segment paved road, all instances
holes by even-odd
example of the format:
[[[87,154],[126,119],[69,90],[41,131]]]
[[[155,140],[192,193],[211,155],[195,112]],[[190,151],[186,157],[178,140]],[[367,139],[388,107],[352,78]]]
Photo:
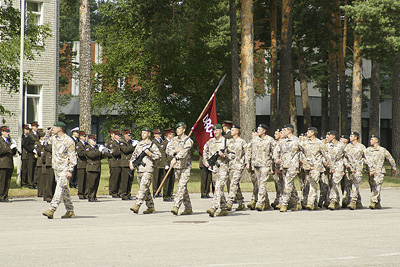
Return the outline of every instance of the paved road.
[[[0,266],[380,266],[400,266],[400,189],[385,189],[382,193],[382,210],[363,209],[354,211],[346,210],[330,211],[326,210],[289,212],[268,211],[262,212],[253,211],[231,212],[230,216],[211,218],[204,212],[211,204],[211,199],[201,199],[197,194],[191,196],[195,214],[191,216],[174,216],[169,212],[173,204],[156,198],[156,214],[142,215],[143,205],[139,215],[131,213],[128,208],[133,205],[133,201],[127,202],[105,196],[99,198],[101,202],[91,203],[73,198],[77,218],[62,221],[59,217],[65,213],[64,207],[60,207],[51,221],[40,214],[48,208],[48,204],[37,198],[22,198],[14,199],[12,204],[0,203]],[[363,206],[368,206],[369,194],[368,190],[362,190]],[[249,201],[250,195],[245,193],[245,198]]]

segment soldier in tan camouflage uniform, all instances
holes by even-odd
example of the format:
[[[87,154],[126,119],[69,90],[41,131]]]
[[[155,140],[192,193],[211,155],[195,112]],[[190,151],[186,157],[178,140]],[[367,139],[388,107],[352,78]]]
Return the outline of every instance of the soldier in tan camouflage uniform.
[[[251,202],[246,206],[252,210],[255,210],[256,205],[258,198],[258,188],[259,190],[257,178],[251,164],[251,158],[252,142],[247,143],[247,147],[245,155],[245,162],[246,168],[250,175],[252,184],[253,184],[253,188]],[[254,128],[252,132],[252,139],[256,138],[260,138],[258,136],[257,128]]]
[[[318,210],[317,202],[317,197],[318,183],[322,174],[325,170],[323,163],[326,159],[327,155],[327,149],[324,143],[320,140],[316,138],[318,132],[317,128],[313,127],[309,127],[307,133],[307,140],[303,144],[305,151],[306,156],[311,160],[313,166],[310,165],[306,160],[302,159],[303,168],[305,169],[306,178],[310,183],[310,190],[308,196],[307,202],[306,209],[311,210]]]
[[[371,189],[371,196],[370,198],[371,202],[369,206],[370,209],[380,209],[381,207],[380,201],[381,201],[380,193],[384,178],[385,171],[384,162],[386,159],[392,167],[392,174],[395,175],[397,170],[395,161],[389,152],[384,148],[379,145],[379,136],[372,135],[370,139],[370,144],[371,146],[366,149],[364,153],[365,161],[369,169],[369,181]]]
[[[350,133],[350,143],[346,146],[345,151],[345,163],[346,167],[349,171],[349,175],[348,177],[350,185],[351,190],[350,197],[350,203],[346,206],[352,210],[362,208],[361,197],[359,190],[359,184],[362,180],[363,158],[366,147],[358,141],[359,137],[359,133],[354,131]]]
[[[276,168],[277,168],[274,162],[273,161],[272,167],[273,177],[275,185],[276,195],[274,202],[270,205],[275,209],[277,209],[277,205],[280,203],[283,191],[284,185],[283,181],[282,172],[281,171],[277,171]],[[274,134],[275,139],[273,143],[273,148],[274,150],[281,138],[281,129],[277,129]]]
[[[189,215],[193,214],[193,212],[187,187],[187,184],[190,178],[191,164],[191,150],[193,146],[193,141],[185,134],[186,126],[185,122],[179,122],[176,126],[176,130],[177,136],[172,139],[167,145],[166,150],[166,155],[174,157],[171,161],[169,166],[174,169],[175,174],[175,178],[178,183],[178,189],[175,197],[173,209],[171,211],[173,214],[178,215],[178,211],[183,201],[184,207],[184,211],[179,215]]]
[[[228,178],[228,161],[226,155],[227,139],[222,136],[222,126],[219,124],[215,124],[213,128],[214,137],[207,141],[204,146],[203,153],[203,162],[205,167],[209,168],[212,172],[213,181],[215,181],[215,192],[212,201],[211,209],[206,210],[210,217],[214,217],[215,212],[220,208],[221,210],[216,216],[227,216],[228,214],[227,206],[226,201],[224,194],[224,188]],[[218,155],[217,161],[214,166],[210,166],[209,161],[214,155]]]
[[[292,211],[296,211],[302,208],[297,194],[296,188],[294,184],[294,180],[298,171],[299,167],[300,154],[304,152],[304,147],[300,143],[299,139],[293,135],[294,129],[293,125],[287,124],[284,128],[284,138],[279,142],[274,151],[274,155],[275,163],[282,168],[282,173],[285,185],[282,197],[282,201],[280,211],[285,212],[287,211],[289,202],[293,205]],[[305,157],[303,158],[308,161],[312,167],[312,163]]]
[[[343,177],[341,181],[341,187],[343,196],[342,199],[342,208],[346,208],[347,206],[350,202],[351,188],[350,175],[349,169],[346,168],[346,159],[344,156],[344,173]],[[343,134],[343,135],[340,136],[340,140],[339,141],[343,143],[345,146],[346,148],[349,143],[349,138],[348,136]]]
[[[229,162],[228,165],[229,167],[230,189],[227,202],[228,210],[229,212],[232,208],[232,206],[235,199],[238,201],[238,207],[235,211],[241,211],[246,209],[244,202],[244,198],[241,191],[240,186],[240,181],[244,167],[245,163],[245,159],[246,143],[243,139],[239,137],[240,131],[240,127],[237,125],[232,125],[231,132],[232,137],[233,138],[229,139],[228,146],[226,151]]]
[[[272,159],[273,149],[273,145],[274,139],[266,134],[267,128],[266,124],[260,124],[257,129],[258,133],[258,137],[252,139],[251,144],[252,142],[251,149],[247,152],[249,152],[250,162],[246,167],[248,170],[251,166],[255,172],[255,176],[257,177],[258,187],[258,198],[255,209],[259,211],[267,210],[272,209],[269,203],[268,195],[267,190],[267,181],[271,172],[271,168],[273,163]]]
[[[149,127],[144,127],[141,134],[142,139],[136,146],[131,158],[130,162],[130,166],[131,170],[135,169],[132,163],[141,155],[142,152],[146,153],[142,161],[142,164],[137,167],[137,178],[139,186],[139,190],[136,199],[136,204],[129,209],[135,213],[138,213],[141,205],[144,201],[146,202],[147,210],[142,213],[147,214],[156,213],[152,196],[150,192],[150,185],[152,181],[152,177],[154,169],[154,161],[161,159],[161,154],[159,150],[155,144],[149,139],[151,133]]]
[[[52,220],[55,212],[61,201],[63,201],[67,212],[60,218],[71,218],[75,217],[73,204],[70,197],[68,185],[69,184],[69,180],[72,176],[73,169],[77,162],[77,158],[75,150],[75,142],[69,136],[65,134],[65,123],[58,121],[50,131],[46,133],[45,139],[47,142],[52,144],[52,163],[57,183],[55,193],[50,204],[50,209],[42,214]]]

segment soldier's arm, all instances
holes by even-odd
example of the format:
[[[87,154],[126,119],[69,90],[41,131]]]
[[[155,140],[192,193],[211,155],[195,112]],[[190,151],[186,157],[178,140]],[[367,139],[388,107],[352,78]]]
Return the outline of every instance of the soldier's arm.
[[[101,152],[97,150],[97,151],[93,149],[90,149],[89,145],[88,147],[87,145],[85,152],[85,156],[91,159],[94,159],[102,155],[102,153]]]
[[[76,153],[77,153],[79,157],[85,157],[85,145],[81,142],[77,144],[76,147]]]
[[[77,163],[77,158],[75,148],[75,144],[73,140],[71,139],[69,143],[67,148],[68,162],[68,167],[67,171],[71,173],[73,172],[74,167]]]
[[[166,155],[171,157],[175,155],[173,155],[174,148],[175,150],[173,143],[175,141],[169,141],[171,142],[167,142],[169,143],[167,144],[165,152],[166,152]]]
[[[385,158],[389,163],[392,167],[392,171],[394,171],[394,173],[397,171],[396,167],[396,163],[389,151],[385,149]]]
[[[113,157],[114,156],[120,156],[121,154],[121,152],[120,145],[116,145],[114,144],[111,149]]]
[[[0,155],[12,154],[12,151],[10,147],[6,145],[6,143],[2,141],[0,141]]]
[[[175,157],[177,160],[186,158],[188,154],[188,152],[189,154],[193,145],[193,140],[189,138],[184,144],[183,147],[183,149],[175,155]]]
[[[149,149],[151,153],[151,156],[150,156],[153,161],[155,161],[161,159],[161,153],[157,146],[155,145],[154,145]]]
[[[133,152],[135,147],[134,147],[131,145],[127,145],[127,143],[123,142],[121,142],[120,145],[120,150],[125,154],[129,154]]]

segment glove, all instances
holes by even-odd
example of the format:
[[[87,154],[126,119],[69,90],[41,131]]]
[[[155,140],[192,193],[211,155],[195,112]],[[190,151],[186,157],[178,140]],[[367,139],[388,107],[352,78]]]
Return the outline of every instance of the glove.
[[[168,170],[169,168],[169,166],[167,164],[165,167],[165,170]]]
[[[15,139],[11,139],[11,143],[17,145],[17,143]]]
[[[133,140],[132,142],[132,146],[136,146],[139,142],[138,140]]]
[[[102,145],[99,146],[99,151],[102,152],[104,152],[102,151],[106,148]]]
[[[17,148],[17,145],[15,144],[13,144],[9,147],[12,149]]]
[[[33,152],[34,154],[38,154],[36,149],[34,149]]]

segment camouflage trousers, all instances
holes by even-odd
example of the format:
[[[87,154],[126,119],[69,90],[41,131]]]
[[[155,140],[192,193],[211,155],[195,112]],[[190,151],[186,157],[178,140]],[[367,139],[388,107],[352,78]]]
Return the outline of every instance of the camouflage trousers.
[[[258,195],[257,206],[266,205],[268,206],[270,204],[269,201],[267,190],[267,181],[269,177],[270,173],[270,168],[268,167],[255,167],[254,169],[258,184]]]
[[[185,209],[192,209],[192,207],[187,187],[187,184],[190,178],[190,173],[191,169],[189,168],[185,168],[183,169],[174,169],[175,175],[175,179],[177,180],[178,184],[178,188],[174,201],[174,206],[178,207],[179,208],[183,202]]]
[[[298,175],[299,181],[300,190],[302,193],[300,197],[300,201],[302,205],[306,205],[307,203],[310,187],[310,183],[309,178],[306,174],[307,171],[306,170],[302,170]]]
[[[136,197],[136,204],[140,206],[142,205],[144,201],[146,202],[146,206],[149,208],[153,208],[154,204],[152,196],[150,192],[150,186],[152,179],[153,173],[147,172],[137,172],[137,179],[139,186],[139,190]]]
[[[362,173],[360,172],[355,172],[357,173],[352,173],[347,177],[349,177],[350,191],[351,189],[350,196],[350,200],[348,203],[350,204],[350,201],[355,203],[359,202],[360,204],[361,202],[361,197],[359,189],[359,183],[361,182],[362,178]]]
[[[330,178],[327,171],[322,173],[321,174],[319,183],[320,185],[320,190],[319,205],[322,206],[323,202],[328,203],[330,202],[329,198],[330,188],[330,184],[329,180]]]
[[[256,178],[255,174],[254,170],[253,170],[249,172],[251,179],[252,185],[253,183],[253,188],[251,201],[253,202],[257,202],[258,198],[258,194],[259,186],[258,188],[257,176]]]
[[[335,172],[331,174],[331,185],[329,198],[331,203],[332,202],[339,203],[340,201],[340,188],[342,177],[343,179],[343,174],[342,170],[335,170]]]
[[[56,210],[61,202],[64,202],[65,208],[68,211],[73,211],[74,209],[71,199],[68,186],[69,182],[69,180],[66,176],[67,172],[65,171],[58,171],[54,170],[55,177],[56,183],[56,187],[54,195],[50,204],[51,208],[54,210]]]
[[[226,200],[224,194],[224,188],[228,178],[228,171],[222,170],[219,167],[216,172],[212,172],[212,176],[215,181],[215,192],[212,201],[211,209],[212,208],[216,210],[219,208],[223,209],[227,209],[227,205]]]
[[[317,203],[317,196],[318,184],[320,180],[322,173],[316,170],[306,170],[305,173],[307,178],[306,178],[309,182],[309,192],[307,200],[307,204],[310,205],[314,205],[314,207]]]
[[[350,204],[351,192],[351,187],[352,187],[350,179],[351,174],[349,172],[345,171],[346,173],[343,177],[341,181],[342,195],[343,193],[342,203],[347,205]]]
[[[244,204],[244,198],[241,191],[240,185],[240,181],[242,174],[242,170],[236,170],[232,169],[230,170],[229,171],[229,176],[228,183],[230,179],[230,189],[227,204],[228,202],[231,206],[236,198],[238,202],[239,205]]]
[[[371,192],[370,199],[371,203],[376,203],[380,202],[381,198],[380,195],[383,182],[384,178],[384,174],[382,173],[376,173],[372,176],[369,176],[369,181]]]
[[[299,197],[298,197],[296,188],[294,182],[295,176],[296,178],[297,170],[294,168],[283,168],[282,171],[281,169],[284,182],[284,190],[282,196],[282,205],[286,205],[287,206],[289,202],[292,204],[297,204],[299,201]]]
[[[279,204],[281,202],[284,185],[283,177],[282,176],[282,172],[277,173],[276,170],[273,176],[276,192],[276,197],[274,201],[275,204]]]

